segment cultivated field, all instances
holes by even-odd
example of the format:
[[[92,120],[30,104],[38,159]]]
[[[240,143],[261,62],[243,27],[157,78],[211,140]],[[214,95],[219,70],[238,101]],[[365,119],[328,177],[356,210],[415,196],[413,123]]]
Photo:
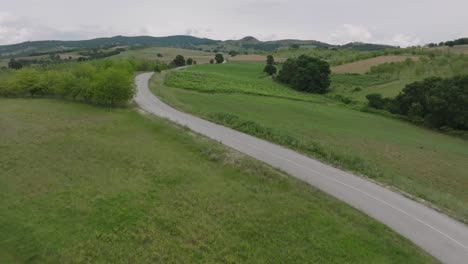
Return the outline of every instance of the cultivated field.
[[[436,261],[409,242],[367,216],[315,189],[261,164],[229,151],[216,144],[160,119],[145,117],[135,111],[124,109],[112,110],[64,101],[40,99],[0,99],[0,197],[0,263],[162,263],[166,262],[189,263],[270,263],[274,262],[367,263],[432,263]]]
[[[416,56],[396,55],[390,55],[386,56],[379,56],[379,57],[362,60],[333,67],[331,68],[332,72],[337,74],[352,73],[363,74],[369,71],[371,67],[385,63],[406,61],[404,60],[409,59],[416,61],[420,57]]]
[[[166,84],[177,86],[184,89],[164,86],[161,74],[153,79],[152,89],[169,104],[205,118],[295,149],[340,167],[357,172],[382,183],[390,185],[429,201],[463,221],[468,221],[468,194],[465,189],[468,184],[468,145],[467,141],[422,128],[394,119],[358,111],[329,100],[321,96],[307,95],[302,102],[291,96],[290,99],[275,98],[276,91],[283,89],[281,96],[290,89],[268,79],[260,79],[263,64],[247,63],[233,63],[224,65],[199,66],[177,73],[177,82],[167,81]],[[199,85],[188,86],[183,80],[192,80],[193,73],[197,75]],[[231,92],[227,94],[224,88],[215,89],[224,82]],[[360,82],[375,83],[381,81],[364,79]],[[207,92],[200,93],[202,85],[210,88]],[[257,93],[264,96],[256,96],[252,89],[257,89]],[[233,82],[241,77],[242,82]],[[257,85],[248,86],[251,81]],[[212,75],[218,76],[215,80]]]
[[[468,45],[456,45],[458,46],[450,47],[446,46],[442,47],[437,47],[432,49],[438,50],[442,50],[443,51],[456,53],[463,54],[468,54]]]
[[[181,55],[186,58],[184,59],[191,58],[197,61],[197,63],[203,64],[204,63],[209,63],[210,59],[214,59],[214,53],[205,52],[203,51],[183,49],[178,48],[158,47],[153,47],[149,48],[140,49],[132,50],[128,50],[114,57],[121,58],[135,58],[153,60],[159,60],[168,63],[172,61],[177,55]],[[157,57],[158,52],[164,56],[162,57]]]
[[[232,57],[229,57],[229,61],[240,62],[265,62],[266,60],[266,55],[252,54],[248,54],[250,55],[240,55]],[[278,57],[280,58],[275,58],[275,61],[278,62],[283,62],[287,59],[286,58],[282,58]]]

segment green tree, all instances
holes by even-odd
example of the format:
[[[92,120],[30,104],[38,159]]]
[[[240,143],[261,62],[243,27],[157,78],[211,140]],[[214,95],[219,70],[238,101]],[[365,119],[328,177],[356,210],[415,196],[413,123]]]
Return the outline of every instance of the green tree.
[[[11,59],[8,64],[8,67],[12,69],[16,69],[17,70],[22,68],[23,66],[24,65],[20,62],[14,59]]]
[[[224,56],[220,53],[219,53],[215,55],[215,60],[217,64],[220,64],[224,62]]]
[[[263,72],[266,73],[271,76],[276,74],[277,72],[277,68],[273,65],[271,64],[267,64],[264,68]]]
[[[120,69],[116,69],[110,68],[100,73],[97,77],[95,85],[94,93],[94,97],[95,101],[99,104],[110,106],[116,106],[117,104],[124,103],[131,99],[134,94],[133,75],[127,71]]]
[[[22,94],[29,93],[31,97],[41,94],[45,91],[45,87],[41,86],[39,73],[34,69],[29,69],[25,68],[17,71],[14,75],[11,85],[13,85],[18,94]]]
[[[269,65],[273,65],[275,63],[274,58],[272,55],[268,55],[267,58],[267,64]]]
[[[192,58],[188,58],[186,62],[187,65],[192,65],[193,63],[193,59]]]
[[[175,66],[177,67],[181,67],[186,65],[186,63],[185,58],[181,55],[177,55],[175,59],[173,61]]]
[[[313,93],[320,93],[322,94],[327,92],[330,85],[330,76],[331,72],[329,64],[325,61],[305,55],[302,55],[297,58],[289,58],[284,64],[277,77],[278,81],[291,85],[295,89],[301,91]]]

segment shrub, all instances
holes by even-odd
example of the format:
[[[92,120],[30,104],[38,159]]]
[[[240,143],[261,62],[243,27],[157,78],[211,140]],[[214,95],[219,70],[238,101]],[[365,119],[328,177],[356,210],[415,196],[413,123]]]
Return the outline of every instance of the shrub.
[[[274,65],[268,64],[267,64],[264,69],[263,72],[264,72],[271,76],[276,74],[277,73],[277,69]]]
[[[94,97],[97,103],[100,104],[110,106],[115,106],[116,104],[123,103],[131,99],[134,94],[133,79],[132,75],[126,71],[118,69],[107,69],[97,77],[94,92]]]
[[[186,62],[187,65],[192,65],[193,63],[193,59],[192,58],[188,58]]]
[[[185,58],[181,55],[177,55],[175,59],[174,58],[173,62],[176,67],[181,67],[186,65],[186,63]]]
[[[224,62],[224,56],[220,53],[219,53],[215,55],[215,60],[217,64],[220,64]]]

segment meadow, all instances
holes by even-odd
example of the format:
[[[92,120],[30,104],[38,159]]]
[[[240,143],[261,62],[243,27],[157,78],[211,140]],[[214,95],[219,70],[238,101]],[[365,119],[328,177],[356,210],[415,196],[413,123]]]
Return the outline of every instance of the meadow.
[[[250,159],[161,119],[143,115],[131,109],[110,109],[52,99],[0,99],[0,213],[0,263],[7,263],[226,263],[318,262],[325,263],[436,263],[436,261],[411,243],[374,220],[339,201],[278,171]]]
[[[151,60],[157,60],[168,63],[172,61],[177,55],[181,55],[186,58],[184,59],[191,58],[197,61],[197,63],[203,64],[204,63],[209,63],[210,59],[213,59],[215,54],[207,52],[195,50],[183,49],[179,48],[161,47],[148,47],[150,48],[135,49],[131,49],[121,53],[121,54],[114,56],[116,58],[131,58]],[[157,56],[158,52],[163,56],[161,57]]]
[[[166,102],[182,110],[233,128],[286,146],[344,169],[350,170],[429,202],[440,209],[464,222],[468,222],[468,194],[465,189],[468,184],[468,141],[449,136],[394,119],[374,114],[361,112],[350,107],[322,96],[312,95],[314,100],[292,100],[275,96],[268,96],[268,92],[274,94],[278,89],[289,90],[289,88],[274,82],[270,79],[264,79],[262,83],[256,81],[261,74],[263,64],[243,63],[231,63],[212,67],[198,66],[177,73],[177,78],[190,80],[193,72],[197,72],[200,84],[213,88],[209,93],[203,92],[197,87],[185,86],[183,81],[176,83],[168,81],[164,84],[164,75],[155,75],[151,86],[152,90]],[[358,78],[360,83],[375,85],[386,81],[383,76],[372,79],[365,75],[353,77],[342,82],[351,82]],[[243,83],[231,82],[227,87],[234,92],[226,94],[223,88],[216,91],[217,84],[238,78],[245,78]],[[247,67],[251,75],[247,75],[240,71],[233,71],[235,67]],[[256,83],[244,93],[244,83]],[[262,96],[253,95],[252,89],[262,91]],[[212,84],[212,75],[217,76],[217,80]]]

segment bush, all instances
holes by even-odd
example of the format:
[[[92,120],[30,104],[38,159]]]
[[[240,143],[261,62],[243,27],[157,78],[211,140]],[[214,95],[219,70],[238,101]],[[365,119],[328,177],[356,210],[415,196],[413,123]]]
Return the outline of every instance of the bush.
[[[384,109],[385,105],[385,99],[381,96],[383,95],[376,93],[372,93],[374,94],[370,94],[366,95],[366,99],[368,100],[368,105],[373,108],[380,109]]]
[[[96,82],[94,92],[94,96],[96,103],[109,106],[114,106],[118,104],[126,102],[132,98],[134,94],[133,82],[133,78],[132,74],[124,70],[116,69],[111,69],[106,70],[98,76]]]
[[[177,55],[175,59],[174,58],[173,62],[176,67],[181,67],[186,65],[186,63],[185,58],[181,55]]]
[[[266,73],[271,76],[276,74],[277,73],[277,69],[274,65],[268,64],[267,64],[264,69],[263,72]]]
[[[192,65],[193,63],[193,59],[192,58],[188,58],[186,62],[187,65]]]
[[[217,64],[220,64],[224,62],[224,56],[221,54],[219,53],[215,55],[215,60]]]
[[[297,58],[289,59],[284,63],[282,68],[277,77],[277,80],[284,83],[289,84],[295,89],[301,91],[313,93],[320,93],[322,94],[327,92],[330,85],[330,76],[331,72],[329,64],[325,61],[305,55],[302,55]]]

